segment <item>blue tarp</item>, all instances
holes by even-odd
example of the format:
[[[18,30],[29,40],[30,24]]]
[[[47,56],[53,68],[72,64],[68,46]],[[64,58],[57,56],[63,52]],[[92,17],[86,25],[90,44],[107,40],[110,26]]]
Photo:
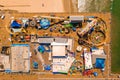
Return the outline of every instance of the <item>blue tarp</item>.
[[[29,44],[13,44],[11,45],[12,47],[19,46],[24,46],[29,47]]]
[[[95,18],[95,16],[88,16],[85,18]]]
[[[66,56],[52,56],[52,58],[66,58]]]
[[[38,47],[38,51],[42,53],[47,52],[51,52],[51,50],[49,44],[42,44]]]
[[[50,21],[47,19],[45,18],[40,21],[40,26],[44,29],[45,29],[49,28],[50,24]]]
[[[38,63],[37,62],[33,62],[33,67],[36,69],[38,69]]]
[[[92,51],[98,50],[98,48],[94,46],[91,48],[91,52]]]
[[[10,69],[6,69],[5,72],[7,73],[11,73],[11,70]]]
[[[72,27],[72,30],[75,31],[76,31],[76,27]]]
[[[105,67],[105,59],[97,58],[96,59],[95,67],[98,68],[100,68],[101,69]]]
[[[46,52],[45,51],[45,49],[43,45],[41,45],[38,47],[38,51],[42,53]]]
[[[21,27],[21,23],[20,25],[17,21],[13,21],[11,24],[11,28],[20,28]]]
[[[93,76],[98,76],[98,73],[96,72],[92,73],[95,75]]]
[[[49,65],[47,65],[43,68],[46,70],[51,70],[51,66]]]

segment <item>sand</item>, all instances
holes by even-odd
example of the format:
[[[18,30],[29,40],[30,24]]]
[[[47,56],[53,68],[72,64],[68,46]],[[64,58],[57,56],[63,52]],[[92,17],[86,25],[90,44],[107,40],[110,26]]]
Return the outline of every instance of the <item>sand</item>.
[[[71,11],[71,7],[70,6],[71,0],[20,0],[22,1],[14,0],[9,0],[11,1],[7,0],[0,0],[0,5],[6,6],[4,7],[0,7],[0,9],[3,9],[1,10],[6,9],[16,10],[20,12],[31,12],[35,13],[40,12],[70,12]]]

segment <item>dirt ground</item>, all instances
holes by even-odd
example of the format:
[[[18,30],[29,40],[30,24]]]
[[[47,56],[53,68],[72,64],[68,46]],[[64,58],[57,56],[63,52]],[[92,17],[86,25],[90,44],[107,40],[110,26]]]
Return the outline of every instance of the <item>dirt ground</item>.
[[[106,22],[107,26],[107,34],[106,32],[107,36],[106,41],[104,48],[107,55],[105,71],[102,73],[99,69],[95,69],[93,70],[98,72],[98,76],[96,77],[92,76],[94,75],[88,76],[82,76],[82,74],[77,74],[69,75],[71,74],[65,75],[55,75],[47,73],[40,73],[38,72],[37,74],[33,73],[28,74],[24,73],[20,74],[10,74],[0,73],[0,80],[44,80],[48,79],[51,80],[55,80],[55,78],[59,80],[60,79],[65,80],[69,80],[71,78],[73,80],[80,79],[84,80],[82,79],[93,79],[97,80],[97,79],[99,80],[116,78],[117,80],[117,76],[115,75],[111,75],[110,67],[111,63],[110,58],[111,54],[110,56],[110,29],[111,17],[110,13],[76,13],[72,14],[64,13],[58,13],[54,15],[59,16],[64,16],[75,15],[92,16],[97,16],[101,18]],[[10,19],[10,17],[14,16],[15,18],[22,17],[28,17],[45,15],[46,16],[51,14],[47,13],[43,13],[39,14],[31,13],[32,14],[28,13],[15,13],[9,14],[9,12],[5,13],[6,17],[4,20],[0,20],[0,47],[4,46],[2,45],[9,46],[10,46],[11,42],[7,39],[11,37],[9,37],[9,32],[8,28],[6,28],[8,25],[8,23]],[[45,35],[43,34],[47,33],[53,36],[65,36],[74,38],[74,50],[75,50],[78,44],[77,39],[78,41],[78,35],[77,37],[76,32],[71,32],[71,33],[66,35],[58,33],[59,32],[53,33],[49,32],[49,30],[41,30],[37,32],[39,36],[40,35]],[[81,53],[77,53],[76,55],[76,59],[80,59],[81,61],[80,57]],[[48,55],[44,55],[45,58]],[[35,31],[35,32],[37,31],[33,30],[31,31]],[[39,64],[41,64],[40,62]]]

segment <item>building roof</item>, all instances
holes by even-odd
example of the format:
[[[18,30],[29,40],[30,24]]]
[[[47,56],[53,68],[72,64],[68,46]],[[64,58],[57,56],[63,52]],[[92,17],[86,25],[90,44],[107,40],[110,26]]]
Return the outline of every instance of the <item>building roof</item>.
[[[13,44],[11,47],[11,71],[14,72],[29,72],[30,68],[30,57],[29,53],[30,55],[29,45],[25,44]]]

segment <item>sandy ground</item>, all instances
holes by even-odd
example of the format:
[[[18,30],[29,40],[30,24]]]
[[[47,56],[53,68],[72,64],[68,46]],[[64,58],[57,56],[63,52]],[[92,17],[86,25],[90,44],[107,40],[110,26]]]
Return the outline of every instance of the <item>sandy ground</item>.
[[[97,79],[101,80],[106,78],[106,79],[117,78],[117,76],[116,75],[112,76],[114,75],[111,76],[110,71],[110,53],[109,49],[110,49],[109,47],[110,39],[109,35],[110,37],[110,20],[111,18],[110,13],[81,13],[77,14],[77,13],[72,14],[62,13],[58,13],[60,14],[56,14],[56,16],[61,16],[76,15],[82,15],[87,16],[85,15],[90,16],[97,16],[101,18],[105,21],[106,21],[107,27],[108,31],[107,29],[107,33],[106,44],[105,49],[107,56],[106,65],[105,72],[103,73],[101,73],[101,71],[97,69],[94,69],[94,71],[97,71],[99,75],[96,77],[92,76],[88,77],[90,76],[82,76],[81,74],[71,75],[57,75],[42,73],[32,74],[34,73],[28,74],[17,74],[11,75],[5,74],[5,75],[1,73],[0,76],[0,80],[43,80],[43,78],[48,79],[55,80],[52,78],[62,78],[64,80],[63,78],[79,78],[78,80],[82,78],[90,80],[89,79],[89,78],[92,79],[98,80]],[[6,30],[5,25],[6,25],[9,18],[10,17],[6,17],[5,20],[0,20],[3,23],[0,23],[0,31],[4,31],[0,33],[1,40],[0,44],[1,42],[1,46],[4,45],[10,45],[10,43],[8,39],[9,38],[9,34]],[[19,17],[31,17],[37,15],[50,15],[49,13],[47,14],[41,13],[43,14],[22,14],[18,13],[18,14],[15,13],[10,15],[8,14],[5,15],[10,16],[15,16],[16,18]],[[78,44],[77,42],[78,38],[79,37],[75,36],[76,34],[75,32],[71,32],[71,33],[66,35],[65,36],[71,37],[74,38],[75,41],[74,48],[75,46],[74,50],[75,50]],[[61,35],[59,33],[49,33],[49,30],[41,30],[41,31],[37,33],[40,35],[42,35],[47,32],[48,33],[51,35],[55,36]],[[81,59],[78,57],[82,54],[81,53],[77,53],[76,56],[77,56],[76,59]],[[48,55],[44,55],[45,58]],[[60,36],[64,36],[64,35],[65,34],[63,34]],[[5,35],[5,39],[4,37]],[[39,64],[41,64],[40,62]],[[5,41],[7,42],[4,42]]]
[[[11,16],[20,17],[30,17],[38,15],[51,15],[48,13],[52,13],[61,12],[58,14],[56,14],[56,16],[60,16],[77,15],[82,15],[87,16],[85,15],[92,16],[97,16],[103,19],[106,23],[108,28],[107,33],[106,44],[105,49],[107,56],[105,72],[103,73],[101,73],[101,71],[96,69],[93,71],[97,71],[99,75],[97,77],[91,76],[82,76],[82,74],[70,75],[56,75],[43,73],[33,74],[35,73],[25,74],[10,74],[0,73],[0,80],[46,80],[47,79],[52,80],[56,80],[53,78],[62,78],[60,79],[65,80],[65,78],[72,78],[72,80],[77,80],[73,78],[78,78],[78,80],[87,79],[101,80],[106,79],[117,78],[117,76],[115,75],[111,75],[110,72],[110,53],[109,49],[110,37],[110,24],[111,18],[110,13],[76,13],[72,14],[70,13],[77,12],[77,6],[73,5],[73,3],[77,5],[76,0],[34,0],[36,1],[30,0],[24,0],[20,1],[16,0],[0,0],[0,5],[3,5],[7,7],[0,7],[0,9],[7,9],[18,10],[20,12],[28,12],[32,14],[19,14],[21,13],[6,14],[6,16],[5,20],[0,20],[0,49],[2,45],[9,46],[11,44],[9,40],[8,41],[9,35],[9,30],[4,26],[8,25],[9,20]],[[78,44],[77,42],[78,38],[79,37],[75,36],[76,34],[75,32],[71,32],[70,34],[65,35],[66,36],[74,38],[75,41],[74,48],[75,46],[74,50],[75,50]],[[53,36],[65,36],[63,35],[65,34],[60,35],[59,33],[50,33],[48,32],[49,30],[44,31],[43,29],[42,31],[38,32],[39,35],[44,35],[42,34],[46,33],[46,32]],[[77,56],[76,59],[81,59],[78,57],[82,54],[81,53],[77,53],[76,56]],[[36,56],[34,57],[32,57],[31,60],[35,60],[34,59],[38,60]],[[47,60],[47,54],[43,55]],[[39,65],[41,65],[41,63],[39,60]],[[43,13],[41,14],[36,14],[38,13]],[[33,31],[37,32],[34,30],[33,30]],[[40,71],[42,71],[41,69]],[[33,70],[32,72],[34,72]],[[46,14],[47,13],[49,14]]]
[[[71,8],[70,3],[71,5],[71,0],[20,0],[22,1],[14,0],[9,0],[11,1],[7,0],[0,0],[0,5],[4,5],[6,7],[0,7],[0,9],[7,9],[16,10],[20,12],[34,12],[32,13],[41,12],[71,12]]]

